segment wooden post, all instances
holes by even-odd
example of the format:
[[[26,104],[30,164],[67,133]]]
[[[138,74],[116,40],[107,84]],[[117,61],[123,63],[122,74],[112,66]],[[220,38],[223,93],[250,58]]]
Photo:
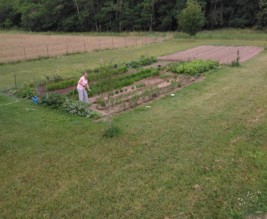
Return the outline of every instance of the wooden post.
[[[125,36],[125,47],[125,49],[127,45],[127,41],[126,40],[127,40]]]
[[[24,55],[25,61],[27,59],[26,54],[26,48],[24,46]]]
[[[17,83],[16,74],[14,74],[14,83],[16,90],[17,88]]]
[[[66,50],[67,50],[66,54],[70,53],[69,52],[68,44],[66,40]]]
[[[86,52],[86,44],[84,39],[84,52]]]
[[[112,49],[114,49],[114,39],[112,37]]]
[[[138,37],[136,35],[136,46],[138,46]]]
[[[101,50],[101,46],[100,39],[98,39],[99,46],[99,50]]]
[[[47,55],[48,58],[49,56],[49,49],[48,45],[46,45]]]

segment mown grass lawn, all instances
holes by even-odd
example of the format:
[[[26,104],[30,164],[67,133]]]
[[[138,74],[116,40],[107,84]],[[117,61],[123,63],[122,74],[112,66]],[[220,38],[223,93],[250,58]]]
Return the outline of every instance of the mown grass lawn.
[[[267,69],[267,51],[239,67],[224,67],[214,72],[207,74],[205,80],[190,86],[176,93],[175,97],[167,97],[149,104],[151,108],[140,107],[116,116],[115,124],[122,129],[120,136],[114,139],[103,139],[103,133],[107,126],[105,122],[88,120],[33,105],[30,101],[14,99],[1,94],[0,101],[0,218],[175,218],[242,218],[246,215],[267,212]],[[18,67],[18,73],[27,80],[39,69],[37,75],[41,75],[46,69],[53,69],[58,61],[68,74],[67,68],[81,55],[76,55],[55,59],[1,66],[1,88],[11,83],[2,72]],[[234,41],[198,41],[179,44],[180,41],[173,41],[148,46],[156,55],[200,44],[239,44],[266,45],[266,42]],[[118,60],[125,60],[137,57],[145,50],[137,49],[122,50]],[[108,59],[113,50],[85,55],[95,61],[99,58],[93,55],[104,53]],[[31,65],[28,69],[29,74],[25,74],[27,65]],[[80,69],[81,65],[72,69]]]

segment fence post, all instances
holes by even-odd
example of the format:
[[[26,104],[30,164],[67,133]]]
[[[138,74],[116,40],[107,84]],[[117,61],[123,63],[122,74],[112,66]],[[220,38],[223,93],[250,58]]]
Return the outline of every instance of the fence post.
[[[25,61],[27,59],[26,54],[26,48],[24,46],[24,55]]]
[[[48,58],[49,56],[49,49],[48,45],[46,45],[47,55]]]
[[[16,90],[17,88],[17,83],[16,74],[14,74],[14,83]]]
[[[99,50],[101,50],[101,46],[100,39],[98,39],[99,46]]]
[[[66,54],[69,54],[69,50],[67,40],[66,43],[66,50],[67,50]]]
[[[136,35],[136,46],[138,46],[138,37]]]
[[[127,41],[126,40],[127,40],[125,36],[125,47],[125,49],[127,45]]]
[[[86,44],[84,39],[84,52],[86,52]]]
[[[114,49],[114,41],[112,37],[112,49]]]

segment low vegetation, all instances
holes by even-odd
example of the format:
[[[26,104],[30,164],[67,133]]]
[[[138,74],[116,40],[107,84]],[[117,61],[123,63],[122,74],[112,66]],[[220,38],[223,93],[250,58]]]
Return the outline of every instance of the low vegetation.
[[[100,117],[100,115],[92,110],[89,109],[89,104],[88,104],[70,99],[62,95],[55,93],[46,93],[41,99],[40,104],[43,106],[50,107],[48,108],[60,110],[71,114],[80,116],[81,117],[93,118],[95,119]]]
[[[170,67],[173,72],[179,74],[188,74],[194,76],[195,76],[213,69],[217,68],[219,65],[219,63],[215,61],[210,60],[204,61],[206,60],[194,60],[196,61],[192,61],[175,64],[171,64],[171,67]]]

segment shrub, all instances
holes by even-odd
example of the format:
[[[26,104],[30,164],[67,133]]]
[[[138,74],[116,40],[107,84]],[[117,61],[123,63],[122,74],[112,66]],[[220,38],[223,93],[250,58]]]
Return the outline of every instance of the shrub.
[[[83,117],[90,117],[90,115],[92,112],[93,111],[89,109],[89,104],[79,101],[69,100],[71,99],[65,99],[65,100],[61,107],[62,110],[71,114],[77,115]]]
[[[46,106],[53,109],[58,109],[62,106],[65,101],[66,98],[63,96],[59,94],[55,93],[47,93],[46,95],[41,98],[41,100],[40,104],[44,106]]]
[[[40,104],[47,107],[54,109],[58,109],[71,114],[76,115],[83,117],[94,118],[92,119],[97,119],[101,117],[98,113],[94,111],[89,109],[89,104],[79,101],[69,99],[59,94],[55,93],[47,93],[46,95],[42,97]]]
[[[15,91],[15,95],[21,98],[24,98],[29,99],[36,95],[36,91],[34,87],[31,85],[26,84],[24,85],[23,86],[23,87],[18,89]]]

